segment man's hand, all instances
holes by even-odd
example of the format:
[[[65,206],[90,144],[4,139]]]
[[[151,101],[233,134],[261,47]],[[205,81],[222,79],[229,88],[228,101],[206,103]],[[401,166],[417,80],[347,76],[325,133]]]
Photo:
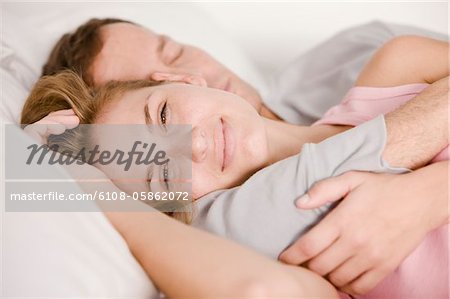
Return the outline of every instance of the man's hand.
[[[414,250],[429,231],[447,222],[448,218],[447,202],[448,162],[434,164],[409,174],[402,175],[376,174],[360,172],[351,172],[319,182],[310,189],[307,196],[303,196],[297,203],[298,208],[313,208],[344,198],[340,204],[318,224],[281,254],[279,259],[285,263],[298,265],[303,264],[317,273],[327,278],[337,287],[350,294],[357,295],[367,293],[385,277],[397,268],[404,258]]]

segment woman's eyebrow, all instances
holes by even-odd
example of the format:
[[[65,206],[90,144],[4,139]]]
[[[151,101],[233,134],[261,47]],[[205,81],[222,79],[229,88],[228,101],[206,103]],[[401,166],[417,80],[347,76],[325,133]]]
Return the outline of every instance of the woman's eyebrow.
[[[152,191],[151,185],[153,172],[153,164],[151,164],[148,169],[147,176],[147,180],[149,191]]]
[[[150,94],[145,101],[144,110],[145,121],[147,125],[151,125],[153,123],[151,118],[148,106],[149,106],[149,100],[151,96],[151,94]]]

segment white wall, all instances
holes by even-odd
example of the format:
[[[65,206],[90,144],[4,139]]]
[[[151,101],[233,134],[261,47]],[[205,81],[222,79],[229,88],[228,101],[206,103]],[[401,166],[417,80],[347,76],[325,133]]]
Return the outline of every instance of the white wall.
[[[444,33],[448,33],[448,1],[440,2],[351,2],[341,3],[337,1],[331,2],[292,2],[201,2],[197,4],[210,14],[231,36],[235,37],[249,55],[265,73],[270,73],[280,67],[285,65],[302,52],[341,29],[357,24],[376,19],[386,21],[414,25]]]

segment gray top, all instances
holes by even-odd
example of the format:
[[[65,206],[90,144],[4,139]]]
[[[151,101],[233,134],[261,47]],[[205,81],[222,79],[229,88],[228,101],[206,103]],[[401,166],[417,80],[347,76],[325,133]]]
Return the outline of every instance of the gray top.
[[[316,181],[351,170],[363,170],[381,172],[403,172],[407,169],[392,169],[382,161],[381,155],[385,142],[385,128],[383,117],[378,117],[372,121],[315,145],[307,143],[303,148],[301,154],[283,160],[260,171],[254,175],[241,186],[228,190],[222,190],[210,193],[196,202],[197,213],[193,225],[249,246],[274,258],[286,247],[321,219],[333,207],[327,206],[313,210],[298,210],[294,205],[294,200],[303,194]],[[448,40],[448,36],[414,27],[375,21],[342,31],[299,57],[275,77],[272,83],[270,96],[265,100],[266,105],[288,122],[296,124],[309,124],[319,119],[330,107],[339,103],[345,94],[352,86],[363,67],[378,48],[390,39],[398,35],[411,34],[422,35],[444,40]]]
[[[211,232],[234,240],[275,258],[290,244],[316,223],[333,207],[329,205],[313,210],[301,210],[296,208],[294,204],[295,199],[302,195],[316,182],[325,178],[338,175],[350,170],[400,173],[408,170],[399,168],[391,168],[383,161],[381,156],[386,142],[386,129],[383,115],[364,124],[330,138],[318,144],[305,144],[300,154],[288,158],[263,169],[255,174],[242,185],[233,189],[216,191],[205,196],[197,201],[193,225]]]
[[[264,101],[267,106],[285,120],[294,124],[310,124],[320,119],[330,107],[338,104],[353,85],[358,75],[377,49],[385,43],[396,36],[403,35],[420,35],[442,40],[448,40],[448,36],[416,27],[375,21],[347,29],[335,35],[303,54],[293,61],[272,79],[269,96]]]

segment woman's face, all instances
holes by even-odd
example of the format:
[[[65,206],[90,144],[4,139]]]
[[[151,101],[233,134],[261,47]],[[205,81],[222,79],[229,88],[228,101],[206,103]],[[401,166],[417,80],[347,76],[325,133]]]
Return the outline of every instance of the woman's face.
[[[265,166],[268,156],[268,147],[265,126],[263,120],[249,103],[238,96],[220,90],[179,83],[174,83],[150,87],[126,92],[120,99],[107,106],[100,114],[97,123],[102,124],[151,124],[161,126],[165,125],[186,124],[192,126],[192,152],[191,156],[192,160],[192,197],[196,199],[212,191],[238,186],[256,171]],[[148,171],[143,169],[136,174],[145,180]],[[119,183],[119,188],[128,189]],[[148,169],[149,165],[140,165]],[[169,168],[177,166],[168,164]]]

